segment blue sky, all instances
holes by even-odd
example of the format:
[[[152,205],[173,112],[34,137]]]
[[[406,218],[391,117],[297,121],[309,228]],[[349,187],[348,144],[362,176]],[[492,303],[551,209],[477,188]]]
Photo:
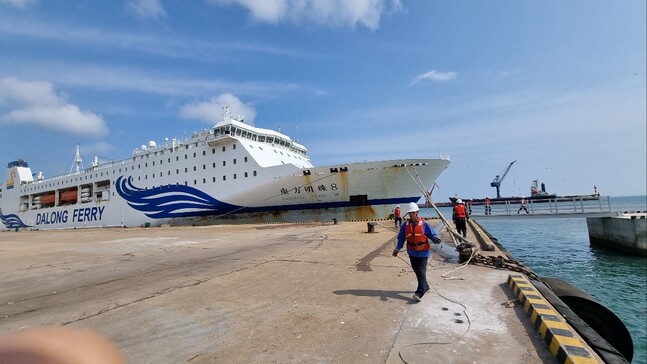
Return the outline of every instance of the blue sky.
[[[645,194],[647,189],[646,132],[646,9],[645,0],[507,1],[305,0],[126,0],[82,1],[38,0],[0,0],[0,161],[23,159],[47,176],[69,172],[78,142],[87,168],[95,155],[107,160],[130,157],[133,149],[150,141],[187,137],[193,131],[211,127],[219,118],[225,103],[259,127],[280,129],[306,146],[315,165],[396,158],[449,156],[453,162],[437,182],[434,201],[446,201],[448,196],[479,197],[496,195],[489,183],[513,160],[518,160],[502,184],[502,195],[527,195],[533,178],[545,182],[549,191],[560,194],[592,193],[594,184],[606,196]]]

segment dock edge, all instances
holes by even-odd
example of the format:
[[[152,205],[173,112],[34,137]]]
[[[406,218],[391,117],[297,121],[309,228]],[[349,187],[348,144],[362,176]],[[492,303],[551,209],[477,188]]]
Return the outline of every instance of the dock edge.
[[[531,322],[546,343],[551,354],[556,357],[559,363],[587,364],[592,363],[605,363],[566,321],[561,315],[540,293],[529,281],[526,276],[519,274],[511,274],[508,278],[508,284],[512,291],[519,299],[523,306],[525,312],[530,316]]]

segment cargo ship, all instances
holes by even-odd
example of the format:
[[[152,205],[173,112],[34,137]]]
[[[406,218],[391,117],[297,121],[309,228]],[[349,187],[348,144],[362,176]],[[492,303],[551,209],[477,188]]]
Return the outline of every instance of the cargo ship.
[[[559,195],[546,192],[546,188],[543,182],[540,187],[538,180],[533,180],[530,189],[530,194],[527,196],[513,196],[493,198],[489,198],[491,204],[520,203],[521,199],[531,200],[535,203],[540,202],[559,202],[576,200],[579,201],[600,200],[600,194],[597,189],[597,186],[594,186],[594,194],[572,195]],[[484,205],[487,198],[479,198],[475,199],[469,198],[463,198],[461,199],[474,205]],[[446,205],[453,205],[459,197],[450,197],[450,204]]]
[[[451,162],[445,158],[416,158],[353,163],[316,167],[312,164],[306,147],[280,132],[256,127],[246,123],[243,117],[232,114],[226,109],[220,121],[211,129],[195,132],[185,140],[167,140],[159,145],[152,141],[135,149],[129,158],[101,163],[96,160],[89,168],[79,168],[66,174],[49,178],[33,173],[27,161],[17,160],[8,163],[6,180],[0,187],[0,230],[24,229],[28,230],[103,227],[125,227],[171,225],[200,225],[232,223],[367,220],[387,218],[395,205],[417,201]]]

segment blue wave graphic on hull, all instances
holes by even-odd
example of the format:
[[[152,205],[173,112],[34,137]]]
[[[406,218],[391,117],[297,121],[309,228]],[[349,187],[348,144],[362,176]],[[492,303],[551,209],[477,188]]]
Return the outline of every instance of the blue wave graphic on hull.
[[[239,206],[224,203],[215,199],[209,195],[195,188],[183,185],[168,185],[156,187],[149,189],[144,189],[137,187],[132,184],[132,177],[125,178],[121,175],[116,181],[116,190],[119,195],[127,201],[129,206],[143,213],[150,218],[164,218],[187,217],[202,216],[218,214],[223,214],[239,208]]]
[[[18,228],[31,227],[28,225],[24,224],[20,218],[15,214],[11,214],[5,215],[2,214],[2,210],[0,208],[0,219],[5,226],[10,229],[14,228]]]

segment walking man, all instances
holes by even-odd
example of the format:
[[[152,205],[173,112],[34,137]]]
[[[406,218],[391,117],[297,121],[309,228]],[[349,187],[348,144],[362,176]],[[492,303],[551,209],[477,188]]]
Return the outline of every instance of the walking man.
[[[429,238],[435,244],[439,244],[441,240],[428,222],[418,216],[419,212],[419,208],[417,204],[413,202],[409,204],[407,213],[410,218],[401,227],[397,239],[397,245],[392,254],[395,257],[403,247],[405,240],[407,245],[407,254],[409,255],[411,266],[416,276],[418,284],[413,299],[417,302],[421,301],[424,294],[430,290],[426,277],[426,269],[430,251]]]
[[[520,207],[518,211],[518,215],[522,210],[525,210],[526,213],[529,214],[529,212],[527,208],[527,201],[525,198],[525,196],[524,195],[520,201]]]
[[[491,213],[491,202],[489,196],[486,196],[485,201],[485,215],[490,215]]]

